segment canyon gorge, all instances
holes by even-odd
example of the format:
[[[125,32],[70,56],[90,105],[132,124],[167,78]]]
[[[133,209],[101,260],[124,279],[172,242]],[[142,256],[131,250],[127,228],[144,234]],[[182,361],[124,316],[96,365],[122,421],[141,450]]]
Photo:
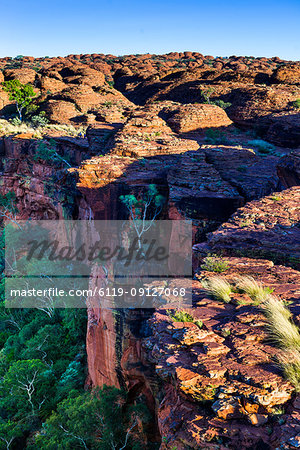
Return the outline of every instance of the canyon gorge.
[[[15,195],[18,220],[125,220],[131,218],[119,196],[130,195],[140,196],[152,184],[166,200],[157,220],[191,219],[193,230],[193,306],[185,310],[191,320],[178,320],[165,309],[111,309],[87,308],[85,389],[107,385],[126,389],[129,403],[141,402],[147,406],[150,416],[144,431],[145,448],[176,449],[295,449],[300,447],[300,391],[283,373],[275,358],[279,350],[268,337],[264,312],[247,292],[233,288],[228,303],[213,297],[205,287],[208,280],[215,275],[207,265],[209,258],[226,262],[221,277],[233,286],[240,276],[252,277],[289,309],[293,323],[300,327],[300,208],[300,64],[277,58],[232,57],[226,58],[207,56],[194,52],[174,53],[164,55],[72,55],[62,58],[39,58],[25,57],[0,59],[0,83],[16,79],[32,86],[36,94],[34,115],[48,119],[44,125],[35,127],[30,122],[12,125],[9,118],[15,107],[7,92],[0,87],[0,193],[4,196],[13,191]]]

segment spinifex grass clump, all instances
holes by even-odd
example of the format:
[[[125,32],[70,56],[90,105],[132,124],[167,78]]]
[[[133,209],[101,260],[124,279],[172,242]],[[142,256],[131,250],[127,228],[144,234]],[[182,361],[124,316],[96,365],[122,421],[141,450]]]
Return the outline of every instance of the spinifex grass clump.
[[[271,340],[275,343],[275,345],[282,349],[278,356],[278,361],[286,377],[295,387],[297,391],[300,391],[300,335],[298,327],[292,322],[290,311],[277,299],[273,296],[269,296],[263,305],[263,310],[268,322],[267,325],[267,330]]]
[[[232,291],[231,285],[227,282],[225,278],[221,277],[213,277],[202,282],[203,285],[205,290],[209,295],[217,300],[220,300],[226,303],[229,303],[231,299],[231,295]]]
[[[259,304],[265,301],[269,297],[273,290],[268,287],[263,286],[262,282],[257,282],[253,277],[249,276],[244,276],[237,278],[236,283],[239,290],[247,294],[252,299],[255,304]]]
[[[272,340],[277,346],[283,349],[289,349],[296,350],[300,351],[300,335],[298,327],[292,322],[291,318],[291,314],[288,308],[283,305],[281,301],[270,295],[266,301],[265,301],[263,306],[263,310],[268,322],[267,329],[270,336]]]
[[[219,273],[221,273],[225,271],[229,268],[228,261],[225,260],[221,257],[217,257],[219,256],[209,254],[203,261],[205,263],[201,265],[201,269],[208,271]]]
[[[293,384],[297,392],[300,392],[300,352],[296,350],[288,350],[283,352],[278,355],[278,360],[286,378]]]

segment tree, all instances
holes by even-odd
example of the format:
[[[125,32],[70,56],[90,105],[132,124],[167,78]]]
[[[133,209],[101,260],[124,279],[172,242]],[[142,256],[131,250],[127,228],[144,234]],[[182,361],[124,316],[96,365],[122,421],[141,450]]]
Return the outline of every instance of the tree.
[[[147,189],[146,193],[138,198],[134,194],[120,196],[120,200],[127,208],[130,214],[136,232],[138,237],[139,248],[141,248],[141,238],[144,233],[149,230],[152,225],[154,221],[158,216],[162,210],[165,200],[163,196],[159,194],[157,188],[154,184],[150,184]]]
[[[38,359],[30,360],[19,360],[10,365],[9,369],[5,374],[0,383],[0,391],[2,395],[1,405],[6,411],[15,413],[15,418],[21,418],[25,416],[37,414],[47,399],[51,390],[51,382],[53,378],[51,371],[45,363]]]
[[[5,194],[4,195],[0,194],[0,217],[7,219],[16,224],[16,217],[18,212],[18,208],[16,206],[16,194],[12,191],[10,191]]]
[[[53,413],[43,426],[43,430],[36,438],[35,443],[39,448],[52,449],[71,449],[76,448],[104,450],[118,450],[132,448],[141,448],[136,440],[134,440],[132,435],[134,430],[138,427],[138,419],[141,421],[146,414],[144,404],[142,407],[134,406],[126,412],[126,394],[122,391],[114,387],[104,386],[103,388],[81,394],[75,391],[71,391],[67,399],[63,400],[58,406],[57,411]]]
[[[20,426],[19,423],[14,422],[9,420],[6,423],[4,420],[0,419],[0,449],[5,449],[9,450],[12,443],[16,438],[22,435],[22,431]]]
[[[57,145],[55,141],[56,140],[50,139],[48,142],[42,141],[39,144],[37,148],[36,153],[33,157],[34,160],[40,160],[45,161],[51,163],[57,164],[57,163],[61,164],[61,162],[65,163],[67,166],[71,168],[71,165],[67,159],[60,156],[57,151]]]
[[[204,92],[204,90],[201,91],[201,95],[203,96],[205,103],[211,104],[210,97],[214,92],[216,90],[212,87],[207,88]]]
[[[29,105],[36,94],[35,93],[32,86],[29,84],[22,84],[19,80],[15,79],[13,80],[2,82],[3,90],[9,93],[9,100],[15,102],[20,121],[22,121],[22,113],[23,109]]]

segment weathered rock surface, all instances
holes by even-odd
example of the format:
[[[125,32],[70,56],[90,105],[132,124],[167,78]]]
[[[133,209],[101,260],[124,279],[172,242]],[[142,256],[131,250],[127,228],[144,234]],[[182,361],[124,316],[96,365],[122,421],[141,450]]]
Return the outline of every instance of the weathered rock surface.
[[[7,105],[11,104],[11,101],[9,99],[9,94],[6,92],[1,88],[0,89],[0,111],[2,111]]]
[[[232,213],[246,201],[268,194],[278,187],[279,181],[276,171],[276,163],[280,157],[274,155],[260,156],[250,149],[230,146],[200,145],[195,139],[184,139],[175,134],[163,119],[157,115],[164,108],[174,107],[173,103],[168,105],[164,101],[163,105],[156,104],[145,108],[139,108],[127,113],[128,117],[124,123],[109,125],[105,123],[92,125],[86,130],[93,158],[84,162],[78,170],[80,189],[104,188],[113,190],[118,186],[117,191],[121,196],[124,185],[146,187],[147,183],[154,183],[160,185],[168,199],[168,217],[173,219],[183,217],[192,218],[195,222],[195,228],[202,228],[201,237],[209,230],[215,229],[222,221],[227,220]]]
[[[50,160],[46,161],[38,157],[38,149],[41,142],[32,139],[32,137],[26,138],[21,136],[13,138],[9,137],[4,139],[2,153],[5,157],[5,163],[1,169],[1,177],[0,190],[2,195],[12,191],[16,194],[17,218],[22,219],[39,219],[52,220],[61,219],[66,216],[72,218],[76,207],[75,200],[79,193],[76,188],[75,178],[67,171],[68,166],[62,161],[56,164]],[[88,147],[87,142],[83,139],[61,138],[56,140],[58,152],[62,158],[66,158],[74,164],[79,164],[82,158],[87,157],[88,153]]]
[[[221,177],[235,187],[239,193],[248,201],[268,194],[279,189],[279,180],[276,174],[276,165],[278,162],[278,157],[274,155],[270,155],[266,158],[261,156],[253,151],[252,149],[222,145],[216,146],[206,145],[202,147],[206,158],[206,162],[210,164],[219,172]]]
[[[206,104],[192,104],[188,105],[180,105],[166,121],[175,132],[180,133],[198,130],[208,128],[228,126],[232,124],[232,122],[228,117],[225,111],[218,106]]]
[[[228,222],[223,224],[219,229],[208,236],[208,247],[214,251],[222,251],[228,254],[237,254],[247,256],[264,257],[298,267],[300,258],[300,231],[299,226],[300,212],[299,208],[300,192],[300,187],[293,187],[279,193],[275,193],[260,200],[253,201],[247,204],[233,215]],[[201,243],[198,250],[201,251]]]
[[[49,100],[45,106],[45,110],[49,119],[54,123],[68,123],[72,119],[78,116],[78,111],[75,106],[75,104],[67,101]]]
[[[184,104],[171,120],[175,131],[190,131],[198,127],[217,127],[230,125],[229,119],[241,125],[258,129],[260,134],[276,144],[295,147],[299,146],[299,118],[292,102],[300,98],[299,63],[283,61],[278,58],[260,58],[231,56],[227,58],[215,58],[195,52],[175,52],[165,55],[128,55],[121,57],[100,54],[84,55],[70,55],[64,58],[39,58],[23,57],[16,60],[9,58],[0,59],[0,72],[4,74],[5,79],[18,78],[21,82],[31,83],[42,90],[36,100],[39,105],[52,100],[71,101],[84,114],[90,110],[96,109],[105,103],[129,105],[127,98],[137,104],[152,103],[158,100],[172,100]],[[212,104],[216,101],[227,103],[226,113],[219,110]],[[213,103],[200,106],[199,103]],[[115,82],[116,90],[111,86]]]
[[[179,449],[194,448],[216,448],[217,443],[225,448],[279,448],[297,438],[299,430],[299,407],[293,396],[294,388],[284,380],[275,363],[274,356],[276,349],[265,342],[264,318],[259,308],[253,306],[245,299],[245,306],[240,299],[240,304],[226,304],[208,298],[202,290],[201,281],[195,281],[193,285],[195,308],[187,310],[196,320],[201,320],[204,324],[201,329],[193,322],[174,322],[165,311],[156,311],[150,322],[154,334],[143,341],[149,353],[149,357],[155,364],[156,372],[162,383],[161,395],[158,407],[158,423],[161,434],[169,445]],[[246,258],[228,258],[229,269],[223,275],[231,282],[236,275],[245,274],[254,276],[273,289],[275,295],[291,303],[291,310],[298,314],[299,288],[300,277],[299,272],[280,266],[274,266],[271,262],[264,260],[257,261]],[[202,270],[199,274],[200,280],[213,274]],[[274,416],[280,407],[281,416]]]
[[[300,83],[300,69],[299,64],[289,64],[283,66],[276,69],[272,77],[275,83],[283,83],[299,85]]]
[[[233,186],[222,178],[217,170],[212,165],[207,163],[204,152],[187,152],[180,158],[174,168],[169,169],[167,180],[169,188],[169,217],[172,219],[188,217],[194,219],[195,225],[205,229],[205,220],[213,221],[214,225],[223,221],[225,217],[229,217],[236,209],[244,203],[244,200]]]
[[[257,124],[257,128],[264,136],[268,140],[274,144],[292,148],[299,147],[300,143],[300,113],[296,109],[291,111],[285,111],[278,113],[272,113],[267,116],[263,117],[261,121]]]
[[[18,79],[21,83],[26,84],[30,83],[33,84],[36,78],[37,74],[35,70],[27,68],[22,68],[18,69],[8,69],[4,70],[3,74],[5,78],[5,80],[9,80]]]
[[[280,159],[278,163],[277,168],[278,175],[281,181],[287,189],[288,188],[294,186],[300,186],[300,149],[296,149],[289,154]]]

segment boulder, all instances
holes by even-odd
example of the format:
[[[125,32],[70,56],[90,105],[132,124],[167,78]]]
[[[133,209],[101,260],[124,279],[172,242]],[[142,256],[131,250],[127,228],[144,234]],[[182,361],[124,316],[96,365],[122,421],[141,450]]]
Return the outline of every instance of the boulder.
[[[190,104],[186,105],[181,105],[167,121],[169,125],[175,132],[179,133],[199,130],[200,129],[228,126],[232,124],[232,122],[228,117],[225,111],[221,108],[217,106],[208,104]]]
[[[77,66],[68,69],[67,76],[64,77],[64,82],[68,84],[83,84],[88,85],[92,87],[99,87],[105,85],[105,77],[103,73],[97,70],[93,69],[89,67],[75,67]],[[63,71],[60,72],[63,74]]]
[[[272,80],[274,83],[282,84],[283,83],[287,84],[300,85],[300,63],[296,63],[292,64],[284,65],[275,70],[275,71],[273,75]]]
[[[0,87],[0,113],[2,112],[3,108],[4,108],[8,105],[12,103],[11,102],[9,99],[9,94],[6,92]]]
[[[27,68],[22,68],[18,69],[5,69],[4,72],[4,76],[6,80],[10,80],[17,79],[22,83],[25,84],[29,84],[27,83],[33,84],[35,81],[37,74],[35,70]]]
[[[62,81],[56,78],[51,77],[43,76],[40,81],[40,87],[42,91],[49,95],[50,94],[54,94],[59,92],[67,88],[67,85]]]
[[[278,113],[273,113],[266,116],[261,119],[257,124],[257,129],[259,133],[266,139],[271,142],[277,145],[291,148],[300,147],[300,112],[293,110],[291,111],[285,111]]]
[[[76,109],[75,104],[71,102],[67,101],[55,100],[48,100],[45,105],[44,108],[48,117],[50,121],[55,123],[62,124],[69,123],[70,119],[74,118],[80,114]]]

